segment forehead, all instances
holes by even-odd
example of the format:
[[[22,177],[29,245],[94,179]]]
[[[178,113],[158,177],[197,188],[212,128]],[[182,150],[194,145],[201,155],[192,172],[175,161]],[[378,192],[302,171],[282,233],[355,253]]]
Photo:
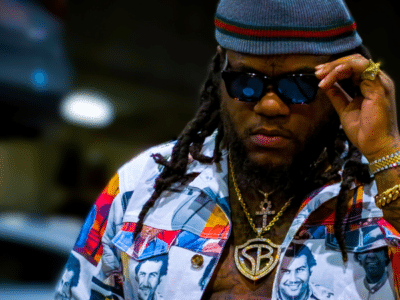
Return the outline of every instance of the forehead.
[[[298,268],[307,266],[307,257],[304,255],[302,255],[298,257],[284,257],[282,263],[282,268],[288,270],[294,270]]]
[[[381,258],[384,258],[385,256],[385,254],[386,250],[384,249],[378,249],[380,250],[375,250],[367,252],[361,253],[358,255],[363,258],[369,256],[373,256]]]
[[[157,272],[160,270],[162,263],[161,261],[147,261],[143,263],[140,268],[140,272],[149,272],[147,273],[153,272]]]
[[[74,275],[74,272],[71,270],[69,270],[65,272],[63,276],[64,281],[68,281],[71,280]]]
[[[296,54],[274,55],[250,55],[227,50],[227,58],[232,69],[245,72],[252,72],[256,71],[272,76],[288,73],[302,71],[302,70],[312,72],[314,71],[315,66],[328,62],[331,56],[325,55],[306,55]]]

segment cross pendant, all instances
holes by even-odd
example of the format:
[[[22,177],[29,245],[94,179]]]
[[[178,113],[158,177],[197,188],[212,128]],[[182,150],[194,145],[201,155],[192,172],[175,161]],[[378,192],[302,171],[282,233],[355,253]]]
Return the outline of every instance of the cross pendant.
[[[266,199],[260,203],[260,207],[261,211],[256,211],[255,215],[262,215],[263,217],[263,219],[262,228],[258,230],[261,230],[267,226],[267,221],[268,215],[272,215],[275,214],[275,211],[271,210],[272,205],[270,201],[267,199]]]

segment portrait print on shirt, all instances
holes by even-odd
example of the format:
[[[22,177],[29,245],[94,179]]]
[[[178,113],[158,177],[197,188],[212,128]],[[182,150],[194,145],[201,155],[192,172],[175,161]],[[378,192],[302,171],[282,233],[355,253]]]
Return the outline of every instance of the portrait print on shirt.
[[[339,297],[338,299],[360,300],[365,299],[373,300],[376,299],[395,300],[396,298],[393,287],[390,285],[388,265],[389,265],[390,261],[387,247],[380,247],[382,248],[373,249],[359,253],[354,253],[354,258],[363,268],[365,272],[364,276],[361,277],[347,286]]]
[[[72,254],[71,254],[67,262],[66,267],[58,286],[56,290],[55,300],[67,300],[71,299],[72,295],[71,289],[77,287],[79,280],[80,273],[80,269],[81,269],[79,260]]]
[[[348,261],[344,263],[335,236],[324,226],[310,226],[301,230],[302,236],[306,235],[307,239],[301,239],[299,234],[283,254],[276,289],[276,298],[281,300],[306,299],[362,300],[367,299],[371,300],[378,299],[392,300],[396,299],[395,290],[391,283],[393,282],[393,272],[388,253],[388,248],[383,238],[381,229],[371,222],[370,226],[355,228],[345,232],[346,248],[348,255]]]
[[[157,289],[161,282],[163,278],[167,275],[168,269],[168,254],[163,255],[155,256],[145,260],[140,261],[130,272],[129,277],[132,285],[137,287],[136,288],[137,299],[142,300],[159,300],[164,299],[163,295]]]
[[[314,268],[317,264],[317,262],[311,250],[305,245],[292,243],[288,248],[282,260],[279,277],[278,286],[278,299],[283,300],[304,299],[334,299],[334,292],[321,285],[313,283],[310,279]]]
[[[394,287],[389,284],[389,280],[392,276],[392,270],[388,253],[388,249],[384,240],[382,232],[377,225],[371,224],[372,225],[345,232],[346,248],[348,251],[354,253],[351,256],[361,269],[355,277],[351,284],[345,286],[343,291],[338,295],[338,299],[353,299],[357,300],[362,299],[384,299],[390,300],[395,299]],[[337,242],[333,234],[327,234],[327,246],[333,249],[338,249]]]
[[[213,258],[181,247],[172,246],[168,252],[148,257],[148,258],[138,260],[130,256],[124,252],[120,253],[123,264],[124,284],[124,290],[125,300],[133,300],[152,299],[156,300],[165,299],[183,299],[187,300],[194,299],[200,299],[203,292],[203,288],[202,283],[210,273],[208,266],[212,263]],[[194,257],[199,258],[198,264],[194,267],[193,262]]]

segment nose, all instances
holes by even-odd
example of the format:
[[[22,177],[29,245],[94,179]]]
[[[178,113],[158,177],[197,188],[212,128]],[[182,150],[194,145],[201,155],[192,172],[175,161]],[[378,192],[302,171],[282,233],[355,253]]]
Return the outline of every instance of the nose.
[[[142,283],[143,281],[144,286],[148,286],[149,284],[149,275],[147,274],[146,273],[145,278],[144,276]]]
[[[373,259],[377,257],[375,252],[373,251],[368,251],[366,257],[370,259]]]
[[[268,89],[265,95],[256,104],[253,109],[255,113],[269,117],[287,117],[290,113],[290,109],[288,105],[282,101],[282,99],[277,95],[272,86],[267,88]]]
[[[295,271],[291,271],[288,275],[287,278],[287,282],[288,284],[292,284],[297,281],[297,277],[296,276]]]

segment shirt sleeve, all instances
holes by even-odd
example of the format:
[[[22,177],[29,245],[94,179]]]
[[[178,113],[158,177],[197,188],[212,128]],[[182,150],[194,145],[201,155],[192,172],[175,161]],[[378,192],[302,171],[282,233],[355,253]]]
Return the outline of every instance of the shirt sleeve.
[[[56,289],[55,299],[80,299],[84,300],[93,299],[110,299],[108,300],[124,299],[122,285],[122,276],[120,264],[117,252],[111,243],[111,240],[117,229],[118,225],[122,223],[121,204],[121,196],[119,190],[119,177],[117,173],[111,180],[95,202],[85,221],[74,247],[71,252],[64,271]]]

